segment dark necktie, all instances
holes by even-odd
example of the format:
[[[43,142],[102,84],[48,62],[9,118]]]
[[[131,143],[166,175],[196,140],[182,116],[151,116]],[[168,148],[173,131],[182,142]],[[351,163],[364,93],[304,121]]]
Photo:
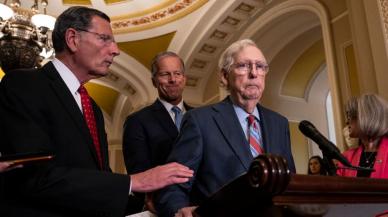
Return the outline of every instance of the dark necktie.
[[[102,168],[102,158],[100,144],[98,136],[96,122],[90,99],[87,91],[83,85],[82,84],[78,90],[79,94],[80,92],[82,108],[84,117],[90,133],[92,137],[96,152],[99,163],[100,168]]]
[[[182,112],[180,108],[176,106],[173,106],[171,110],[174,112],[175,118],[175,124],[179,132],[181,123],[182,117]]]
[[[263,147],[261,143],[261,135],[259,127],[254,115],[250,115],[247,117],[248,121],[248,138],[250,145],[250,149],[252,153],[253,157],[255,157],[259,155],[264,153],[264,151]]]

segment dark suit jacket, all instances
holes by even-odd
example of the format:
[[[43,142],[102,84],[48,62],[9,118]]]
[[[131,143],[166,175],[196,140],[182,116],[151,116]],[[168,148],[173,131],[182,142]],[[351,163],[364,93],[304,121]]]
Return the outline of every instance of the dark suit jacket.
[[[40,70],[22,70],[11,72],[4,77],[0,84],[0,123],[4,128],[1,143],[1,151],[6,154],[41,151],[51,152],[56,156],[53,161],[37,164],[27,165],[23,168],[4,173],[7,204],[0,211],[0,216],[124,216],[128,196],[130,179],[124,175],[112,174],[109,169],[108,152],[108,147],[102,112],[96,104],[92,101],[97,124],[103,159],[103,171],[98,167],[97,158],[92,139],[82,113],[72,95],[54,67],[52,63],[48,63]]]
[[[171,217],[180,208],[192,205],[196,205],[217,191],[223,186],[248,171],[251,162],[253,157],[250,151],[248,142],[239,122],[230,99],[226,98],[222,102],[212,105],[192,110],[185,114],[182,124],[181,133],[178,137],[171,153],[168,158],[169,162],[175,161],[183,164],[194,170],[195,177],[189,182],[181,185],[173,185],[161,190],[155,199],[156,206],[158,210],[159,216],[166,216]],[[266,152],[283,156],[287,159],[290,170],[295,171],[294,161],[291,153],[289,133],[288,120],[284,117],[259,105],[257,105],[261,119],[260,124],[262,130],[264,147]]]
[[[156,100],[153,104],[146,107],[128,116],[124,125],[123,146],[123,152],[127,170],[129,174],[140,172],[165,163],[174,142],[178,135],[178,131],[169,113],[160,101]],[[190,110],[192,107],[184,104],[186,111]]]

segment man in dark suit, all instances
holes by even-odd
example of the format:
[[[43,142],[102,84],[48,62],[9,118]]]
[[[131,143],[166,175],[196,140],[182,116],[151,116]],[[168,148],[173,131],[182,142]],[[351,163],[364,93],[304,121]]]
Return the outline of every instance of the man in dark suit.
[[[107,137],[104,128],[103,114],[97,105],[82,88],[84,83],[92,79],[107,75],[109,67],[119,52],[117,45],[114,40],[109,17],[100,11],[85,7],[70,7],[58,17],[53,32],[53,42],[57,57],[40,69],[20,70],[7,73],[0,83],[0,122],[2,130],[0,151],[5,155],[9,154],[44,151],[52,153],[56,156],[52,161],[42,162],[38,164],[25,164],[23,168],[4,173],[6,203],[1,203],[0,216],[125,216],[129,192],[148,192],[170,184],[186,182],[193,172],[186,167],[175,163],[157,167],[147,171],[129,176],[111,173],[109,166]]]
[[[152,82],[155,88],[157,88],[159,97],[154,103],[128,116],[124,125],[123,144],[123,151],[126,168],[128,173],[134,173],[141,172],[156,166],[164,164],[171,149],[172,145],[178,134],[180,118],[187,111],[191,109],[183,100],[182,96],[186,81],[184,62],[176,53],[169,51],[158,53],[153,59],[151,64]],[[179,108],[180,114],[174,112],[175,107]],[[140,194],[139,197],[142,201],[144,195]]]
[[[191,109],[191,107],[184,103],[182,96],[186,81],[184,63],[178,55],[172,52],[162,52],[155,56],[151,63],[152,81],[153,85],[158,91],[159,98],[152,104],[128,116],[124,125],[123,146],[124,157],[128,173],[140,172],[159,165],[164,164],[171,149],[173,143],[179,132],[175,122],[175,114],[172,108],[175,106],[179,108],[182,114]]]
[[[192,216],[192,212],[199,203],[217,191],[226,184],[248,171],[251,162],[257,154],[272,153],[285,157],[291,170],[295,170],[290,144],[288,120],[279,114],[265,108],[259,104],[264,89],[265,77],[268,71],[268,65],[266,59],[253,41],[246,39],[234,43],[225,50],[220,59],[219,64],[221,71],[221,81],[230,92],[229,96],[220,103],[195,109],[186,113],[182,123],[181,131],[167,161],[178,161],[194,170],[194,177],[187,183],[169,186],[161,190],[155,197],[155,201],[159,216],[165,217],[178,216]]]

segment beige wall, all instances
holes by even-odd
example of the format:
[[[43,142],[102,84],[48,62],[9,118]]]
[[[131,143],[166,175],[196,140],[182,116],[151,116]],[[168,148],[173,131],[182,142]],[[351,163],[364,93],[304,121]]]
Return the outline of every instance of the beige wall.
[[[300,132],[298,128],[299,122],[290,122],[290,130],[291,142],[292,154],[293,154],[296,167],[296,172],[299,174],[306,174],[307,172],[307,166],[310,153],[309,152],[309,146],[306,137]]]
[[[257,26],[264,22],[269,22],[268,26],[263,26],[264,32],[253,32],[250,36],[257,40],[265,38],[269,41],[260,41],[270,61],[271,71],[267,78],[267,85],[263,101],[264,105],[286,116],[290,121],[292,149],[298,173],[307,173],[307,161],[310,155],[321,153],[313,144],[309,144],[308,140],[300,133],[297,126],[300,120],[311,120],[324,135],[328,136],[327,123],[327,118],[325,114],[325,97],[329,90],[334,98],[334,107],[337,144],[341,150],[345,150],[342,134],[342,130],[345,124],[343,108],[347,100],[352,96],[368,92],[377,92],[388,100],[388,85],[384,84],[388,81],[388,64],[386,52],[386,24],[388,8],[384,8],[383,4],[386,0],[286,0],[284,1],[274,1],[274,3],[286,3],[293,2],[296,6],[300,1],[309,4],[317,2],[325,7],[323,11],[313,13],[319,20],[318,28],[312,28],[304,34],[309,35],[310,45],[305,44],[307,39],[301,35],[289,40],[289,44],[278,45],[288,40],[289,32],[282,32],[282,28],[275,29],[283,23],[298,21],[298,19],[290,19],[285,15],[283,19],[277,18],[270,24],[270,19],[260,20],[259,16],[247,21]],[[325,61],[320,69],[311,78],[308,85],[304,85],[306,96],[291,97],[281,92],[283,84],[299,86],[298,79],[292,76],[293,84],[286,81],[287,74],[295,63],[316,40],[323,40],[325,56]],[[203,86],[204,90],[200,97],[205,104],[214,103],[220,100],[226,93],[219,85],[217,73],[213,67],[209,72],[207,85]],[[115,142],[111,147],[111,156],[115,162],[113,166],[115,171],[124,172],[122,156],[119,152],[121,142]],[[322,28],[326,22],[321,14],[326,12],[329,27]],[[254,28],[248,25],[236,30],[242,32]],[[294,13],[303,13],[303,9]],[[279,11],[274,11],[270,16]],[[263,21],[256,24],[257,20]],[[327,52],[332,48],[332,53]],[[265,35],[269,32],[273,35]],[[185,54],[189,51],[181,51]],[[295,25],[296,29],[300,25]]]

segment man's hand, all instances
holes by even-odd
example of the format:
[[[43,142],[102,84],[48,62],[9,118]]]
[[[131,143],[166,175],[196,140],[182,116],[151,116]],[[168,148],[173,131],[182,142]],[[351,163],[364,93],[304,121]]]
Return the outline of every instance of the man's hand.
[[[186,207],[179,209],[177,213],[176,213],[174,217],[193,217],[193,211],[198,207],[196,206],[192,206],[190,207]]]
[[[155,167],[143,172],[131,175],[132,192],[148,192],[160,189],[164,187],[172,184],[183,183],[188,181],[193,175],[193,171],[187,167],[180,164],[173,162],[175,163],[171,163],[164,165]]]
[[[15,165],[8,163],[4,162],[0,162],[0,173],[3,172],[16,168],[21,168],[22,166],[21,164]]]

